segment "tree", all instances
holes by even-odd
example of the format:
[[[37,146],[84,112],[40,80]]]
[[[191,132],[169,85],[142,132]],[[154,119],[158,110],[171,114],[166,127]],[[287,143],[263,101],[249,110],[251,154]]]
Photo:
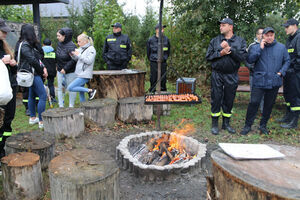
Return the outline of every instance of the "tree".
[[[94,24],[93,29],[94,45],[97,52],[96,57],[95,65],[95,69],[104,69],[105,67],[105,63],[102,57],[102,54],[103,46],[106,36],[112,33],[112,29],[111,25],[117,22],[123,23],[124,21],[124,15],[121,8],[116,1],[117,0],[101,0],[97,3],[96,8],[95,17],[93,23]]]
[[[10,21],[16,22],[31,23],[33,22],[33,14],[30,8],[27,5],[26,7],[9,5],[10,6],[0,6],[0,18]]]
[[[83,3],[82,8],[83,6],[83,12],[81,17],[80,15],[79,22],[79,29],[85,32],[91,37],[94,30],[93,31],[93,26],[91,22],[93,22],[95,17],[96,10],[97,0],[87,0]]]

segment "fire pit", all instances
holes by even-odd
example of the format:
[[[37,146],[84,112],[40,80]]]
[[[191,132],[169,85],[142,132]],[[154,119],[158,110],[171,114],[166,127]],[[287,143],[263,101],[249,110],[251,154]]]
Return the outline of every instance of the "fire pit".
[[[201,167],[201,159],[206,155],[206,145],[199,142],[191,137],[189,137],[173,132],[159,131],[154,131],[152,132],[147,132],[136,135],[131,135],[124,138],[116,148],[116,158],[121,166],[125,169],[129,169],[136,177],[140,177],[146,181],[166,180],[180,174],[189,173]]]

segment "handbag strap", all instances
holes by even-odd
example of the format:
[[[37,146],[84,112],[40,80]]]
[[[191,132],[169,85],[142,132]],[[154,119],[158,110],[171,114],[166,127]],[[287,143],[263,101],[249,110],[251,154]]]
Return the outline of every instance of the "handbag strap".
[[[18,50],[17,63],[20,67],[19,63],[20,65],[20,59],[21,51],[21,47],[23,43],[23,41],[22,41],[19,46]],[[34,69],[32,66],[32,72],[34,75]],[[18,71],[21,71],[21,69],[18,69]]]

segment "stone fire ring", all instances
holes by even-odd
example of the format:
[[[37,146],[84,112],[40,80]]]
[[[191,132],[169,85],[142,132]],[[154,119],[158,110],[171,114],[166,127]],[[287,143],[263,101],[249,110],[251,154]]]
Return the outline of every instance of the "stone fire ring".
[[[175,164],[162,166],[150,165],[143,164],[136,159],[132,156],[129,150],[131,146],[139,145],[145,143],[150,139],[157,136],[161,136],[163,134],[176,134],[176,133],[164,131],[154,131],[152,132],[146,132],[135,135],[131,135],[124,138],[116,148],[116,159],[121,167],[126,170],[129,169],[136,177],[140,177],[146,181],[156,181],[166,180],[178,175],[182,174],[189,173],[197,169],[201,168],[201,158],[205,157],[206,151],[206,145],[199,142],[191,137],[183,136],[178,135],[182,138],[182,143],[184,143],[186,147],[185,150],[191,152],[197,156],[186,163]]]

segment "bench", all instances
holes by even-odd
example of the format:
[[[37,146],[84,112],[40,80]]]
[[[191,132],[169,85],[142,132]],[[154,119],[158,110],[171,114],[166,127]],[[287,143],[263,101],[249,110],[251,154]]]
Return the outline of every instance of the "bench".
[[[241,66],[243,67],[240,67],[238,71],[239,83],[237,90],[237,92],[250,92],[250,87],[249,83],[250,73],[249,69],[247,67]],[[283,87],[280,87],[278,92],[279,94],[283,94]],[[239,84],[241,83],[247,83],[245,84]]]

